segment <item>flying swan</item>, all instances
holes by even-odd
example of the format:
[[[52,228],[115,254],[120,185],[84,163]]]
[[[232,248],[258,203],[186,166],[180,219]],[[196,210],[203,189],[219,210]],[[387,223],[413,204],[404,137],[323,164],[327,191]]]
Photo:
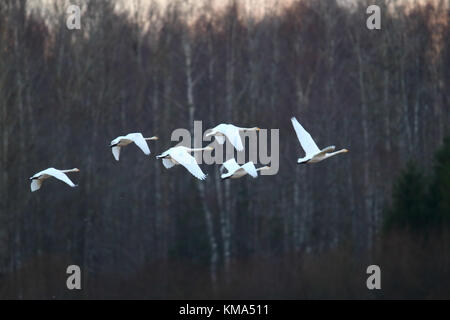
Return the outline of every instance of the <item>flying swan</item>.
[[[214,136],[216,140],[217,140],[219,144],[224,144],[225,140],[225,137],[228,138],[231,143],[238,151],[242,151],[244,149],[240,135],[240,131],[257,131],[261,130],[257,127],[247,128],[243,128],[235,126],[231,124],[220,124],[215,127],[211,129],[210,133],[205,134],[205,137]]]
[[[76,185],[67,177],[66,173],[73,172],[77,172],[81,171],[77,168],[70,169],[66,170],[60,170],[53,168],[49,168],[44,170],[37,173],[30,178],[31,182],[31,190],[32,192],[36,191],[40,189],[44,180],[51,177],[57,178],[72,187],[76,187]]]
[[[314,163],[319,162],[323,160],[338,154],[348,152],[348,149],[342,149],[338,151],[334,152],[335,146],[329,146],[321,150],[318,147],[314,141],[311,136],[300,124],[295,117],[292,117],[291,120],[296,133],[298,139],[301,145],[305,152],[305,157],[297,159],[297,163]]]
[[[232,158],[223,163],[221,167],[221,172],[223,172],[224,168],[228,170],[228,172],[221,175],[221,179],[224,180],[229,178],[234,179],[240,178],[248,174],[254,178],[257,178],[258,174],[258,171],[265,170],[271,168],[268,166],[261,167],[256,169],[253,162],[248,162],[241,166],[238,164],[234,158]]]
[[[144,138],[141,133],[131,133],[124,136],[120,136],[111,141],[110,146],[114,157],[118,162],[119,160],[121,146],[122,147],[126,146],[133,142],[147,155],[150,155],[150,150],[147,144],[146,140],[158,140],[158,137],[154,136],[149,138]]]
[[[185,167],[188,171],[198,179],[203,180],[207,177],[206,176],[201,169],[193,156],[188,153],[206,150],[210,151],[214,149],[212,147],[198,148],[189,148],[182,146],[177,146],[169,149],[156,157],[158,159],[162,158],[162,161],[165,168],[169,169],[175,165],[181,165]]]

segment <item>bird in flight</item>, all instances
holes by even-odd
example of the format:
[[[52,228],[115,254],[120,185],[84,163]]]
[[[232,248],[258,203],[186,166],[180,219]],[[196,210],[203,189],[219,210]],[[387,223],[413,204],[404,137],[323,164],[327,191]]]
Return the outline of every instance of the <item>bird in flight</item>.
[[[321,150],[318,147],[314,141],[311,136],[302,126],[295,117],[292,117],[291,120],[298,139],[301,145],[305,152],[305,157],[297,159],[297,163],[314,163],[319,162],[323,160],[338,154],[348,152],[348,149],[342,149],[338,151],[334,152],[336,146],[329,146]]]
[[[119,161],[120,152],[121,148],[128,145],[133,142],[147,155],[150,155],[150,150],[147,144],[146,140],[158,140],[158,137],[154,136],[149,138],[144,138],[141,133],[131,133],[124,136],[120,136],[111,141],[110,145],[114,158]]]
[[[225,168],[229,172],[221,174],[221,180],[229,179],[233,179],[240,178],[248,174],[254,178],[258,178],[258,171],[270,169],[270,167],[268,166],[261,167],[257,169],[252,161],[248,162],[240,166],[233,157],[222,164],[220,171],[223,172]]]
[[[177,146],[169,149],[156,157],[158,159],[162,159],[163,164],[165,168],[169,169],[176,165],[181,165],[185,167],[188,171],[198,179],[202,180],[206,179],[206,176],[201,169],[198,164],[196,160],[189,152],[207,151],[211,151],[214,149],[212,147],[198,148],[189,148],[182,146]]]
[[[242,141],[240,134],[241,131],[258,131],[261,129],[257,127],[247,128],[238,127],[231,124],[220,124],[215,127],[211,129],[211,131],[205,134],[205,137],[214,136],[216,140],[217,140],[219,144],[224,144],[226,137],[230,142],[238,151],[242,151],[244,149]]]
[[[49,168],[44,170],[37,173],[31,177],[30,176],[31,184],[31,191],[33,192],[38,190],[41,188],[43,181],[51,177],[57,178],[72,187],[76,187],[76,185],[70,180],[66,174],[66,173],[73,172],[77,172],[81,171],[77,168],[70,169],[66,170],[61,170],[53,168]]]

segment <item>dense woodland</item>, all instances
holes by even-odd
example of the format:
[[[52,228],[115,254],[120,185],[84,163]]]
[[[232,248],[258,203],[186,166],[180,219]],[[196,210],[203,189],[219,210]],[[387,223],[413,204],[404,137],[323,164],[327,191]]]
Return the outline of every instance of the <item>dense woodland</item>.
[[[164,9],[154,0],[145,10],[117,11],[116,1],[96,0],[71,1],[82,5],[81,30],[66,29],[66,3],[57,0],[45,10],[32,0],[4,0],[0,2],[0,297],[13,298],[323,298],[450,298],[450,236],[440,222],[431,227],[440,232],[426,232],[408,223],[408,205],[401,207],[419,193],[436,194],[436,189],[414,189],[402,198],[401,179],[432,179],[436,153],[449,133],[450,53],[449,3],[445,1],[414,2],[387,0],[369,1],[382,7],[381,30],[366,29],[368,1],[358,1],[348,7],[331,0],[300,0],[287,4],[258,1],[265,9],[258,16],[235,0],[219,8],[197,1],[195,7],[184,1],[171,1]],[[174,128],[193,130],[194,120],[203,120],[203,131],[225,121],[240,126],[280,129],[280,167],[277,175],[220,182],[218,165],[200,165],[209,178],[200,182],[178,166],[167,171],[154,156],[177,143],[169,140]],[[295,115],[321,146],[335,145],[351,152],[312,165],[296,165],[296,159],[304,155],[289,119]],[[141,132],[146,136],[158,135],[161,139],[149,144],[153,154],[146,158],[136,147],[124,148],[119,163],[114,160],[108,145],[114,137],[131,132]],[[50,179],[40,191],[31,194],[28,177],[49,166],[64,169],[78,167],[82,172],[69,176],[80,186],[73,189]],[[366,267],[378,263],[383,271],[383,291],[373,292],[366,289]],[[66,266],[77,263],[82,269],[83,291],[73,292],[66,290]],[[440,199],[427,196],[428,212],[446,212],[445,194],[450,186],[441,184]]]

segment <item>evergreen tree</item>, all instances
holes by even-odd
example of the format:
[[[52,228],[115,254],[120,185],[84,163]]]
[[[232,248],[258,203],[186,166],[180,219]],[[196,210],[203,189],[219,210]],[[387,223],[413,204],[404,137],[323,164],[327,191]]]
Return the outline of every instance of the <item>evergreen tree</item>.
[[[428,226],[432,217],[427,209],[426,202],[427,189],[426,180],[420,169],[412,162],[408,162],[406,169],[402,173],[399,179],[394,187],[392,207],[388,210],[385,222],[385,229],[400,228],[406,228],[415,230],[422,229]]]
[[[436,222],[440,225],[446,225],[450,224],[450,137],[447,137],[444,142],[443,146],[437,151],[435,156],[434,171],[428,199],[428,205],[430,209],[436,213]]]
[[[441,227],[450,224],[450,138],[446,138],[442,147],[436,152],[432,178],[429,184],[427,178],[423,175],[421,171],[413,162],[409,162],[406,168],[401,175],[394,187],[393,196],[393,202],[385,218],[385,229],[400,228],[407,228],[415,230],[424,229],[432,226]]]

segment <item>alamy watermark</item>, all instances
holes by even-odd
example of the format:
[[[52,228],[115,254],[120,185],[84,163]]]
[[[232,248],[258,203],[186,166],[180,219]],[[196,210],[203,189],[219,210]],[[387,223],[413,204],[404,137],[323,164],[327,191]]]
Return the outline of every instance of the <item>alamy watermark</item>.
[[[381,270],[379,266],[377,265],[371,265],[367,267],[366,273],[371,275],[367,278],[366,285],[369,290],[380,289],[381,289]]]
[[[69,290],[81,290],[81,270],[79,266],[77,265],[69,265],[66,270],[66,273],[71,275],[67,278],[66,283],[66,285]]]
[[[366,12],[366,13],[371,15],[366,19],[366,27],[370,30],[372,30],[377,29],[377,30],[381,29],[381,10],[379,6],[377,5],[371,5],[367,7]]]
[[[79,6],[77,5],[71,5],[67,7],[66,13],[68,16],[66,20],[66,25],[69,30],[75,30],[73,29],[80,30],[81,28],[81,10]]]

